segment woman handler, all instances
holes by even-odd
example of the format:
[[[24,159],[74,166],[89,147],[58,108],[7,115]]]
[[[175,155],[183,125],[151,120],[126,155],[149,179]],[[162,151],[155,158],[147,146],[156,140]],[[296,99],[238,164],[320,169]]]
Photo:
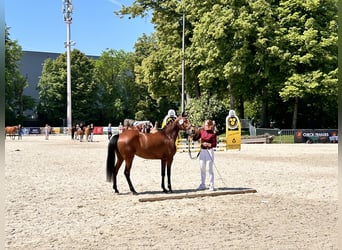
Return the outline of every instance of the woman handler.
[[[217,138],[216,134],[214,130],[214,122],[211,120],[206,120],[204,124],[204,129],[200,131],[201,135],[200,137],[201,141],[201,148],[199,156],[199,161],[201,177],[201,182],[198,188],[198,190],[202,190],[206,189],[205,180],[206,182],[206,168],[208,165],[209,181],[209,189],[210,191],[214,191],[214,174],[213,170],[214,158],[214,149],[212,148],[215,148],[217,144]]]

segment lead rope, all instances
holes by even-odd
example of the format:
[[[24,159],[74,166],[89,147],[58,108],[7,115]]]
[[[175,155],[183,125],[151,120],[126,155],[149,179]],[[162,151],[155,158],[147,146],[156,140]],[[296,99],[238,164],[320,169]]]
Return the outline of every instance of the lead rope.
[[[200,153],[200,150],[198,153],[194,158],[191,153],[190,146],[192,142],[193,141],[188,138],[190,137],[187,138],[188,146],[188,151],[190,159],[195,160],[193,159],[197,159]]]

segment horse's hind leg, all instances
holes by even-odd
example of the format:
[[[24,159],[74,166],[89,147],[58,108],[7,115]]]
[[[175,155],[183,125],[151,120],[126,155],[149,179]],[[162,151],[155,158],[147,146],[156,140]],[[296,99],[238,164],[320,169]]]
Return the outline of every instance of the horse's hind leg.
[[[166,188],[165,187],[165,181],[164,183],[165,176],[165,172],[166,162],[165,160],[161,160],[161,188],[162,188],[164,193],[167,193],[168,192]]]
[[[168,186],[169,192],[171,193],[173,192],[171,186],[171,168],[173,160],[173,157],[171,160],[167,161],[167,170]]]
[[[115,193],[119,193],[118,189],[117,188],[117,174],[121,166],[123,161],[122,157],[118,155],[118,157],[115,167],[113,175],[113,188]]]
[[[130,189],[133,194],[137,194],[136,190],[134,188],[130,178],[130,171],[132,166],[133,158],[131,159],[126,159],[126,164],[124,173]]]

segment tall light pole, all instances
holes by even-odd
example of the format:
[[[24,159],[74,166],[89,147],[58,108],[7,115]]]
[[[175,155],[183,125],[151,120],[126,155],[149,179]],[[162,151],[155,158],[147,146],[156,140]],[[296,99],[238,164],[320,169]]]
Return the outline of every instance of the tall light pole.
[[[72,0],[63,0],[63,8],[64,20],[67,25],[67,40],[65,44],[65,46],[67,50],[67,126],[70,130],[72,127],[72,116],[71,109],[72,111],[71,94],[71,65],[70,67],[71,61],[70,55],[71,53],[71,48],[70,31],[70,27],[72,19],[71,15],[72,13],[73,8],[72,4]]]
[[[183,10],[182,21],[182,91],[181,106],[182,114],[184,111],[184,90],[185,72],[184,66],[185,62],[185,28],[185,14]]]

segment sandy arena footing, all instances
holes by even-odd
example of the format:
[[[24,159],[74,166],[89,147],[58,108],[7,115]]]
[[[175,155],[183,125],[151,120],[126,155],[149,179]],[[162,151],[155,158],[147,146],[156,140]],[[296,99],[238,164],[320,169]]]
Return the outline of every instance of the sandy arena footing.
[[[5,217],[6,249],[168,249],[328,249],[337,249],[337,221],[338,215],[337,162],[338,144],[242,144],[241,151],[215,152],[215,192],[196,191],[200,178],[198,160],[191,160],[187,153],[176,153],[172,168],[172,187],[175,193],[165,194],[161,191],[160,160],[146,160],[138,157],[134,159],[131,174],[132,181],[138,195],[131,195],[123,173],[124,165],[120,170],[118,177],[119,195],[114,195],[111,183],[106,182],[106,162],[108,141],[106,136],[95,136],[95,142],[72,141],[69,136],[52,136],[46,141],[43,136],[24,136],[22,141],[6,139],[5,146],[5,194],[6,192]],[[203,195],[209,193],[221,192],[244,189],[257,191],[248,193],[229,195]],[[168,199],[178,195],[197,195],[199,197]],[[155,202],[140,202],[145,200],[155,199]]]

